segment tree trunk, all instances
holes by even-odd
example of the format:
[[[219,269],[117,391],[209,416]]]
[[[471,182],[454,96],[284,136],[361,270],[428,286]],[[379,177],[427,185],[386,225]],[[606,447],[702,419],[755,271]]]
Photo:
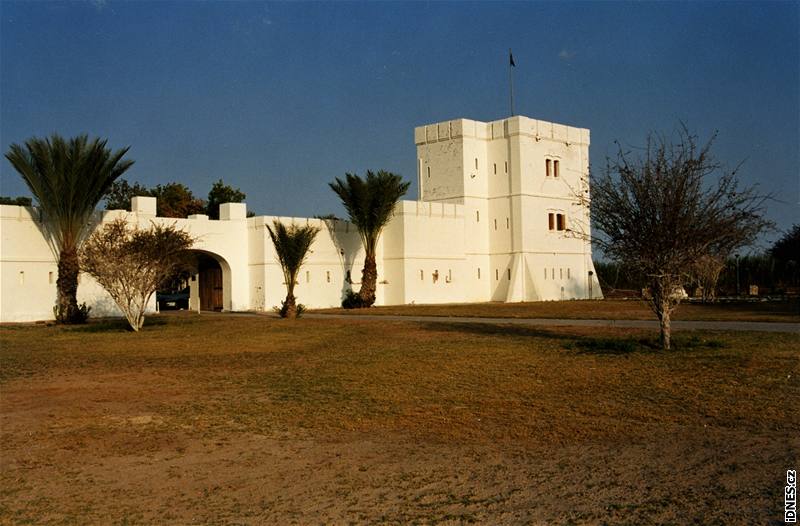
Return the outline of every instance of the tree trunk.
[[[362,272],[362,282],[359,294],[363,307],[369,307],[373,305],[376,299],[377,268],[374,254],[367,254]]]
[[[670,313],[669,306],[664,306],[660,318],[660,340],[663,350],[669,351],[671,346],[671,334]]]
[[[80,315],[77,303],[77,293],[79,269],[79,262],[77,250],[73,248],[68,249],[64,248],[60,254],[58,264],[57,293],[56,316],[57,321],[61,323],[79,323],[84,321]]]
[[[296,300],[292,293],[288,293],[284,303],[283,313],[283,317],[287,319],[297,319],[297,313]]]

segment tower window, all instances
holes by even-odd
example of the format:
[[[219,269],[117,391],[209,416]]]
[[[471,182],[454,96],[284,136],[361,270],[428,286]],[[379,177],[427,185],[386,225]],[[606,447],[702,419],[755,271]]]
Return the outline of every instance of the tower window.
[[[496,176],[497,172],[497,165],[495,162],[493,165],[493,172]]]
[[[479,222],[480,220],[479,211],[476,211],[476,222]]]
[[[478,170],[478,158],[475,158],[475,169]]]
[[[560,161],[558,160],[554,160],[553,163],[553,175],[555,178],[559,177],[559,167]]]
[[[552,162],[549,158],[545,160],[546,170],[546,176],[549,177],[552,175]]]
[[[422,270],[420,270],[420,279],[423,280],[424,280],[424,271]]]
[[[508,173],[508,164],[507,160],[504,164],[504,167],[505,173]]]
[[[510,220],[507,216],[506,221],[506,226],[508,230],[510,227]]]
[[[497,230],[497,219],[494,219],[494,229]]]
[[[547,274],[547,270],[545,267],[544,272],[544,279],[547,280],[548,272]]]
[[[496,269],[496,280],[499,280],[499,269]]]
[[[431,176],[431,169],[429,165],[427,168],[427,177],[430,178]]]
[[[568,280],[571,279],[570,273],[571,275],[570,268],[567,268],[567,278]]]
[[[565,223],[566,223],[564,214],[558,214],[556,215],[557,223],[557,230],[562,231],[566,229],[566,227]]]
[[[555,229],[555,214],[553,213],[548,213],[548,227],[551,231]]]
[[[480,279],[481,279],[481,271],[479,266],[477,269],[477,278]]]
[[[511,278],[511,270],[509,267],[507,270],[507,277],[509,281]]]
[[[563,268],[558,269],[560,270],[560,279],[564,280],[563,279]]]
[[[551,269],[551,279],[555,279],[555,274],[554,270],[556,269],[552,268]]]
[[[331,280],[330,274],[330,271],[326,271],[326,280],[329,284]]]

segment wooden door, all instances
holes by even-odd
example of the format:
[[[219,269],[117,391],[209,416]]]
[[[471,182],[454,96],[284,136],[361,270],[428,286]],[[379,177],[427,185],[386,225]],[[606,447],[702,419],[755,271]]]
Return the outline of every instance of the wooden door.
[[[221,268],[217,265],[216,267],[212,266],[201,266],[199,274],[199,286],[200,306],[201,310],[208,310],[221,311],[223,308],[223,295],[222,272]]]

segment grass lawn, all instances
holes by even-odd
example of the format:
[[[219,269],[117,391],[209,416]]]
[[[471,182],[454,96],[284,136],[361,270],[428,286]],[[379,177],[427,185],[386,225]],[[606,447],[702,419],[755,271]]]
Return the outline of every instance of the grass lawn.
[[[655,316],[645,302],[640,300],[576,300],[559,302],[495,303],[452,304],[442,305],[413,305],[374,307],[369,309],[321,309],[314,312],[357,315],[370,314],[428,316],[487,317],[570,319],[615,319],[656,320]],[[685,302],[679,305],[673,316],[674,320],[735,321],[775,322],[800,322],[800,300],[776,302],[744,302],[701,304]]]
[[[568,327],[549,330],[517,326],[338,319],[300,319],[293,323],[269,317],[183,314],[150,318],[141,334],[128,333],[121,322],[96,322],[85,327],[0,326],[0,523],[321,524],[377,523],[600,524],[781,524],[786,468],[799,468],[800,345],[795,334],[676,332],[674,352],[655,351],[655,332]]]

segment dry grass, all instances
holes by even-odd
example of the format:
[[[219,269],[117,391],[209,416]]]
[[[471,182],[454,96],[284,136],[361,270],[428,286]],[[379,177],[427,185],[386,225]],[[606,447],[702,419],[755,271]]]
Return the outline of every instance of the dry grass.
[[[655,316],[643,300],[577,300],[558,302],[497,303],[454,304],[440,305],[414,305],[375,307],[368,309],[322,309],[315,312],[357,315],[368,314],[430,316],[487,317],[566,319],[614,319],[655,320]],[[782,322],[800,322],[800,301],[714,303],[710,304],[690,303],[682,303],[675,312],[673,319],[681,320],[729,321]]]
[[[7,523],[397,523],[591,524],[708,523],[747,524],[768,522],[782,511],[781,473],[797,464],[800,350],[794,334],[679,333],[674,353],[654,351],[655,333],[609,329],[542,329],[507,326],[313,319],[293,322],[257,317],[180,315],[154,318],[141,334],[127,333],[117,321],[77,328],[26,326],[0,328],[2,472],[0,479],[0,522]]]

